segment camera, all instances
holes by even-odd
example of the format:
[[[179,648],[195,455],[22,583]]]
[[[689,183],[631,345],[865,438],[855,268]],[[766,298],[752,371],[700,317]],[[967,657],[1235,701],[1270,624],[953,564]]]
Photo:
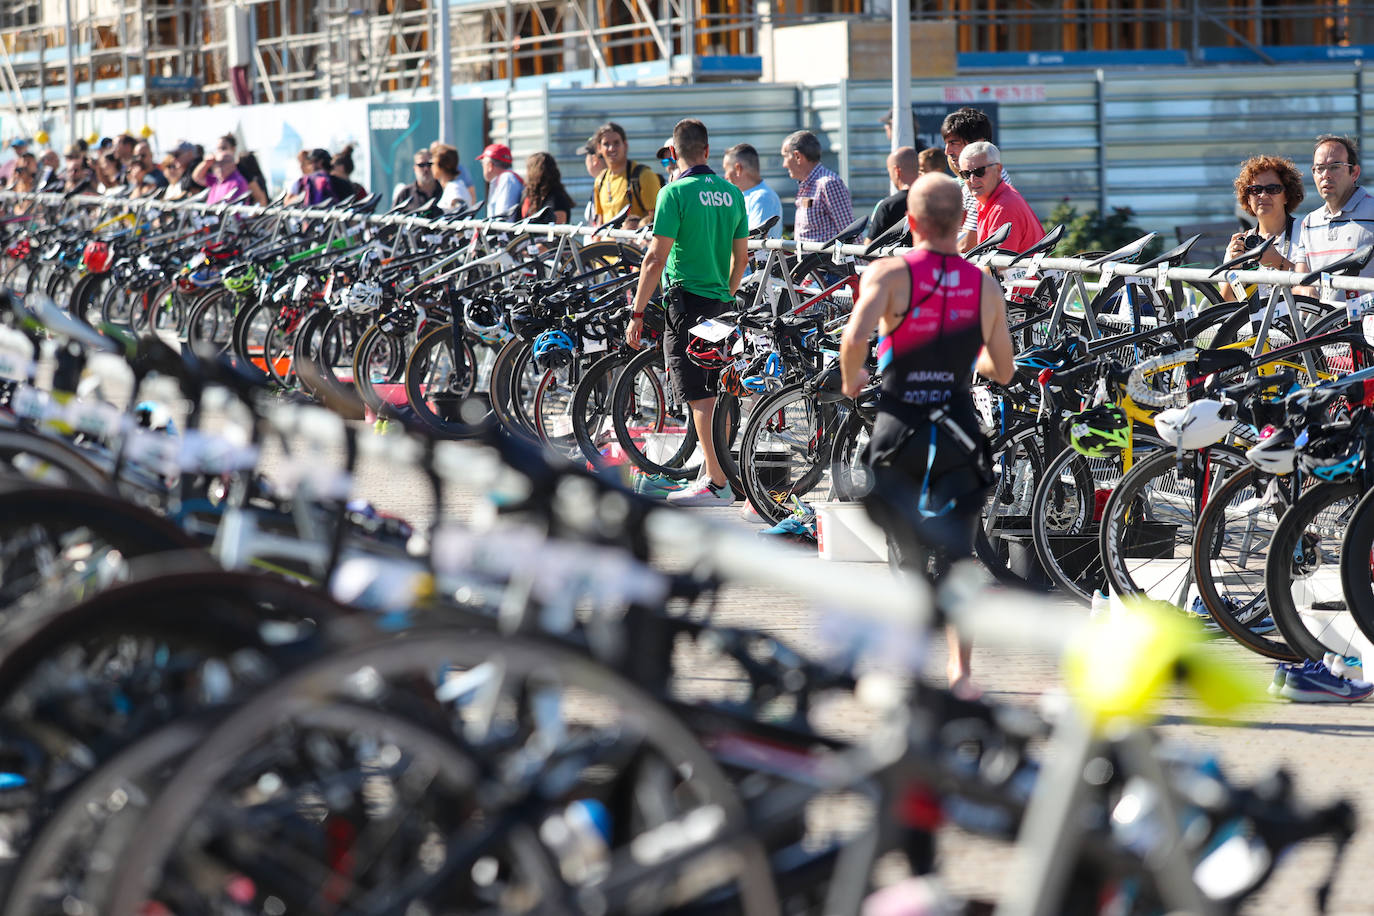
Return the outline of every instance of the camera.
[[[1251,251],[1260,245],[1264,240],[1257,234],[1252,232],[1243,239],[1243,247],[1245,251]]]

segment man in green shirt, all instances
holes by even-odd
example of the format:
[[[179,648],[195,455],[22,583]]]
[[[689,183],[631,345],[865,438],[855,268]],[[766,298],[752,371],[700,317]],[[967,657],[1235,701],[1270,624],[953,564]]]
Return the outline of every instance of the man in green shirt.
[[[735,307],[735,295],[748,262],[747,219],[742,193],[708,167],[709,147],[706,125],[696,119],[683,119],[673,130],[673,151],[680,171],[677,178],[660,190],[655,208],[652,242],[643,261],[627,337],[632,348],[640,345],[645,307],[663,277],[665,289],[666,325],[663,345],[670,382],[678,399],[689,403],[703,458],[703,476],[696,484],[668,495],[669,502],[680,506],[731,505],[734,496],[713,448],[713,420],[716,374],[692,362],[686,356],[692,327]]]

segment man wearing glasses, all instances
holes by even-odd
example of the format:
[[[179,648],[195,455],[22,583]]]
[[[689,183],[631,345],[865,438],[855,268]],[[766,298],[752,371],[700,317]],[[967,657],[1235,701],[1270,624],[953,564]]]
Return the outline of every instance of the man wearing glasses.
[[[1318,270],[1374,242],[1374,197],[1357,184],[1361,174],[1358,145],[1352,138],[1324,134],[1316,142],[1313,164],[1313,178],[1325,205],[1305,216],[1298,232],[1294,271],[1303,273]],[[1361,274],[1367,277],[1374,277],[1374,261]],[[1345,293],[1345,298],[1357,298],[1359,293]]]
[[[402,207],[405,212],[413,212],[419,209],[427,202],[440,196],[442,189],[433,174],[431,152],[426,148],[416,153],[413,160],[414,182],[403,186],[397,193],[393,205]]]
[[[1025,199],[1009,184],[1003,180],[999,149],[988,141],[978,141],[965,146],[959,157],[959,175],[978,202],[975,244],[983,242],[1007,222],[1011,224],[1010,233],[1001,247],[1013,251],[1024,251],[1045,236],[1042,225]]]

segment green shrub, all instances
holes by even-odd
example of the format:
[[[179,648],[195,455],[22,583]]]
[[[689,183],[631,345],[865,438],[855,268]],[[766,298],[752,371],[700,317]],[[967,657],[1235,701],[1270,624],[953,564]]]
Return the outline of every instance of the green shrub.
[[[1073,257],[1086,252],[1109,252],[1137,240],[1146,233],[1133,223],[1134,213],[1129,207],[1114,208],[1110,214],[1104,217],[1095,209],[1080,214],[1074,206],[1066,200],[1058,204],[1043,223],[1047,231],[1062,223],[1065,227],[1065,233],[1054,253],[1058,257]],[[1157,237],[1147,247],[1140,260],[1148,260],[1163,250],[1163,241]]]

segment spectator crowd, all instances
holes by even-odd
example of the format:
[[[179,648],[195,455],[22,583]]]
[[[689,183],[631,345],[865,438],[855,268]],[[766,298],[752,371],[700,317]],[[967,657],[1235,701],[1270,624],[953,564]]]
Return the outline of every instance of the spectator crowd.
[[[658,148],[652,161],[632,158],[631,139],[621,125],[607,121],[576,151],[592,184],[590,199],[580,206],[569,193],[556,157],[545,150],[528,156],[519,170],[508,145],[489,143],[468,167],[456,147],[437,141],[413,155],[413,180],[396,188],[389,205],[407,212],[456,211],[490,217],[535,218],[560,223],[604,224],[626,210],[626,229],[653,221],[659,194],[679,176],[680,161],[671,136]],[[0,181],[7,190],[96,193],[178,200],[204,194],[207,201],[269,202],[268,182],[254,152],[241,150],[234,134],[224,134],[209,148],[183,139],[159,156],[149,141],[126,133],[91,144],[79,139],[61,152],[37,149],[23,137],[10,142],[12,157],[0,164]],[[1374,242],[1374,203],[1359,185],[1359,145],[1344,137],[1323,137],[1318,143],[1313,178],[1326,206],[1302,218],[1292,212],[1302,199],[1302,177],[1291,161],[1268,155],[1244,162],[1235,186],[1240,209],[1255,219],[1259,235],[1277,242],[1266,256],[1266,266],[1320,265],[1365,237]],[[950,173],[958,183],[965,213],[958,234],[958,251],[966,252],[1006,224],[1011,226],[1004,248],[1023,251],[1044,236],[1040,219],[1014,185],[985,112],[967,106],[950,113],[941,124],[942,148],[898,147],[885,160],[893,193],[872,204],[865,234],[871,240],[906,222],[908,190],[924,175]],[[778,151],[784,171],[795,184],[794,239],[817,243],[835,237],[855,221],[855,205],[844,179],[823,164],[821,140],[809,130],[788,134]],[[354,179],[353,146],[331,152],[321,147],[298,152],[299,175],[281,193],[284,203],[311,207],[365,198],[368,190]],[[750,229],[778,216],[768,235],[778,239],[784,232],[780,194],[762,178],[761,151],[747,142],[726,147],[719,161],[720,176],[741,192]],[[1248,231],[1233,237],[1228,255],[1237,254]],[[12,211],[21,214],[32,204],[18,201]],[[892,112],[881,119],[891,138]]]

